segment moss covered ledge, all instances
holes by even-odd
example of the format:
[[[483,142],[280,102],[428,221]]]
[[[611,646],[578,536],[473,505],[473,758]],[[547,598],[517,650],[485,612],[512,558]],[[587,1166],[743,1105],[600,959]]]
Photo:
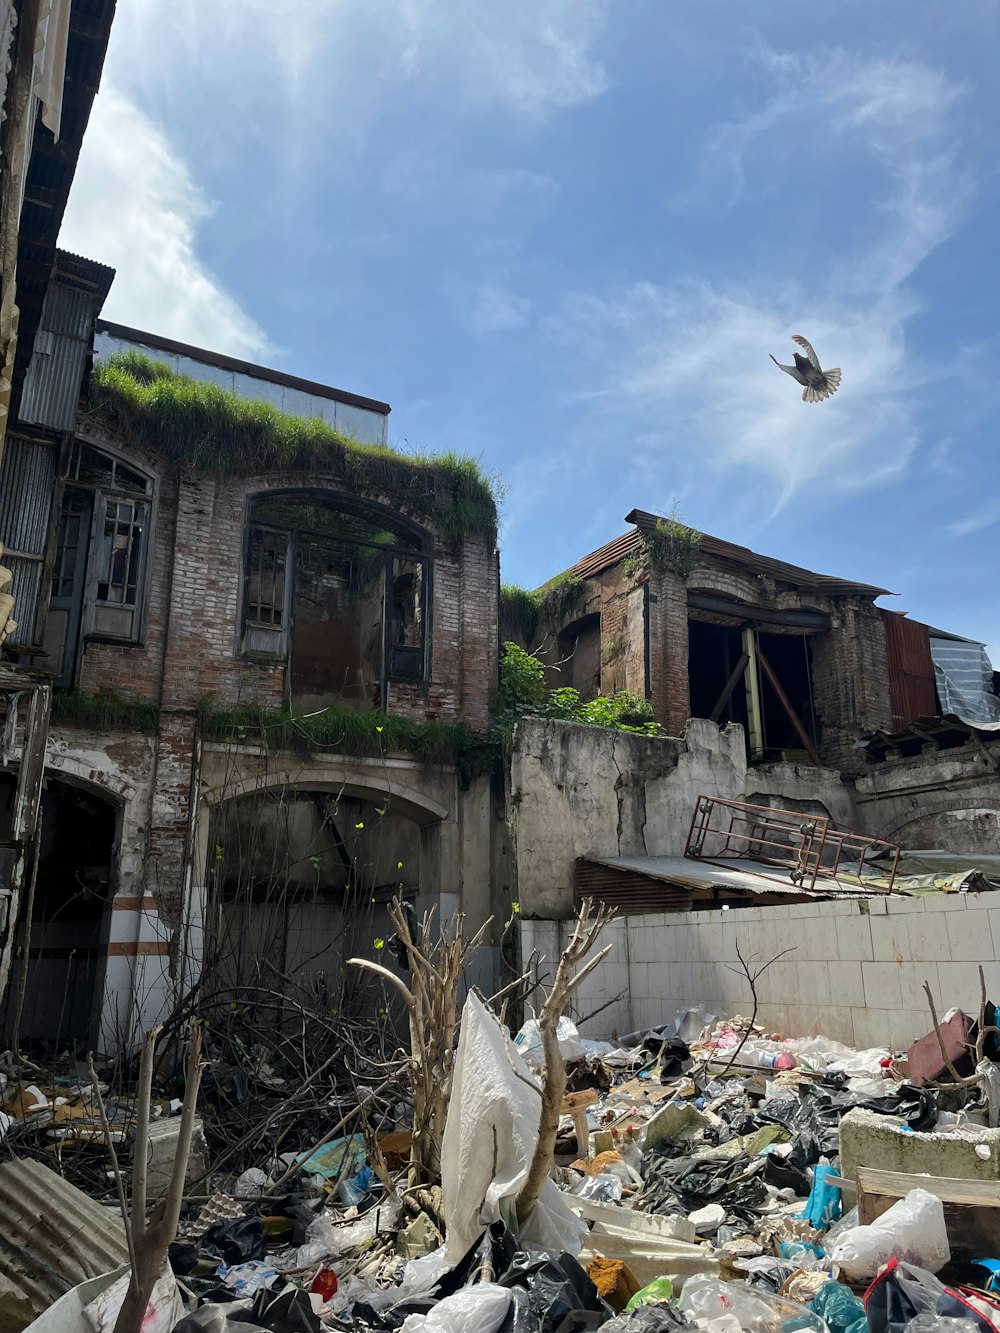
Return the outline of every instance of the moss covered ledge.
[[[383,446],[362,444],[337,431],[319,418],[298,418],[264,402],[249,400],[214,384],[197,381],[137,352],[123,352],[97,362],[91,375],[88,419],[123,445],[148,449],[172,462],[212,471],[247,475],[283,470],[332,473],[359,494],[383,497],[433,520],[452,541],[476,535],[495,543],[498,519],[496,485],[473,459],[453,454],[405,454]]]

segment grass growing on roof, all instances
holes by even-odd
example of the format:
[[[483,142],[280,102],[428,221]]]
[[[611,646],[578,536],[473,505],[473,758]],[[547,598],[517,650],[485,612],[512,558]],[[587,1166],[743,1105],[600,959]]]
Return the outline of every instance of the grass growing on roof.
[[[214,707],[209,699],[198,709],[202,733],[212,739],[263,745],[272,750],[290,750],[303,756],[324,750],[364,757],[378,757],[394,751],[408,751],[427,763],[456,763],[465,750],[475,745],[474,739],[463,725],[434,722],[419,722],[404,718],[334,706],[306,714],[247,705],[227,709]]]
[[[197,381],[137,352],[123,352],[96,363],[91,380],[90,413],[122,443],[145,447],[173,461],[208,470],[247,473],[286,469],[333,472],[357,492],[383,495],[434,520],[453,540],[476,534],[496,539],[497,499],[494,486],[475,460],[448,452],[440,455],[402,454],[383,446],[360,444],[317,418],[296,418],[267,403],[245,399],[214,384]]]
[[[158,725],[158,710],[156,706],[126,699],[111,691],[102,691],[95,694],[89,694],[76,690],[57,690],[53,695],[51,707],[51,722],[58,724],[98,730],[119,730],[155,735]]]

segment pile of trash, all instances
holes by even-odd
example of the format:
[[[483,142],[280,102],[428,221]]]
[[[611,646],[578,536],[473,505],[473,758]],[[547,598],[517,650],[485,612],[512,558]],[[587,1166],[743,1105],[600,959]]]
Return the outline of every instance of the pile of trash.
[[[528,1217],[518,1220],[516,1204],[537,1141],[542,1050],[537,1023],[527,1022],[514,1038],[474,993],[464,1007],[441,1154],[441,1184],[430,1189],[407,1182],[410,1133],[405,1121],[333,1139],[308,1154],[285,1153],[230,1178],[209,1172],[207,1196],[189,1199],[143,1326],[144,1333],[246,1333],[250,1327],[294,1333],[351,1327],[376,1333],[572,1333],[603,1327],[610,1333],[741,1333],[999,1333],[1000,1302],[989,1291],[1000,1270],[997,1252],[972,1256],[955,1232],[956,1206],[933,1174],[919,1174],[920,1144],[955,1137],[974,1147],[997,1121],[993,1078],[983,1077],[944,1088],[931,1082],[947,1068],[935,1033],[937,1054],[853,1050],[821,1037],[781,1040],[742,1019],[720,1020],[693,1010],[664,1027],[613,1042],[586,1042],[565,1018],[557,1033],[569,1080],[553,1169]],[[842,1173],[841,1124],[845,1117],[868,1117],[910,1143],[917,1165],[894,1199],[887,1194],[863,1222],[858,1181]],[[128,1265],[75,1287],[31,1325],[35,1333],[68,1328],[110,1333],[128,1281]],[[963,1036],[953,1058],[963,1058],[971,1024],[946,1017]],[[0,1242],[0,1303],[6,1262]]]

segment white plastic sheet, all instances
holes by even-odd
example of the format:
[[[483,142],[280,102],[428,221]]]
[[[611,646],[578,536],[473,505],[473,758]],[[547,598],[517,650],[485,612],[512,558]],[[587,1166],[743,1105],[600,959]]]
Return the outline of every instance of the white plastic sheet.
[[[442,1188],[447,1237],[446,1256],[449,1264],[457,1263],[480,1236],[487,1225],[502,1217],[510,1224],[514,1200],[526,1177],[537,1139],[540,1104],[540,1084],[493,1015],[473,992],[465,1002],[442,1149]],[[579,1254],[585,1227],[572,1213],[554,1182],[547,1180],[529,1220],[519,1231],[520,1239],[547,1249]]]

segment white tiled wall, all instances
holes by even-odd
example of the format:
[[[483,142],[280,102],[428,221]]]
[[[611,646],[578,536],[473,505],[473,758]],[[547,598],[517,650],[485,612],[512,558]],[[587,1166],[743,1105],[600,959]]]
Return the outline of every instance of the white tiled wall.
[[[929,981],[940,1014],[957,1005],[976,1015],[980,1000],[978,964],[983,963],[989,998],[1000,1002],[1000,894],[941,895],[929,897],[830,902],[620,917],[609,927],[601,943],[613,945],[607,959],[586,981],[575,1006],[578,1020],[610,1001],[614,1002],[580,1026],[584,1036],[602,1038],[670,1021],[678,1010],[696,1005],[718,1014],[749,1013],[750,989],[738,963],[736,946],[754,969],[775,959],[758,980],[759,1022],[783,1035],[823,1034],[851,1045],[904,1049],[931,1028],[922,982]],[[521,920],[524,958],[534,949],[554,961],[571,923]]]

